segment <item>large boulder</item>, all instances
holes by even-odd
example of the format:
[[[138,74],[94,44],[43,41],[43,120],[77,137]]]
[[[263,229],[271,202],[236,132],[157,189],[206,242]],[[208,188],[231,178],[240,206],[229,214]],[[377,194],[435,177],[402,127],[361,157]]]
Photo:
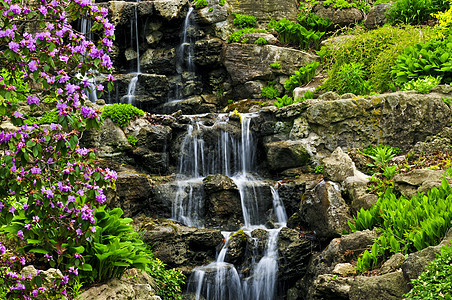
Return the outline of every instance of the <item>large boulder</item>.
[[[444,170],[417,169],[416,169],[404,174],[396,174],[394,177],[395,186],[398,191],[404,196],[409,198],[419,192],[423,192],[427,193],[431,188],[440,186],[445,174]]]
[[[295,21],[298,12],[298,8],[299,2],[296,0],[263,0],[259,1],[251,0],[243,0],[239,1],[228,1],[231,6],[233,11],[241,14],[255,16],[258,20],[258,21],[266,23],[273,19],[278,20],[284,18]]]
[[[344,99],[332,101],[321,101],[313,103],[307,110],[307,118],[311,131],[320,137],[322,146],[330,151],[334,151],[338,146],[344,149],[357,148],[364,148],[370,145],[386,144],[406,150],[410,149],[416,142],[425,140],[427,136],[434,135],[450,124],[451,109],[441,100],[442,94],[431,93],[427,95],[423,95],[412,92],[399,92],[394,93],[349,99]]]
[[[386,14],[390,8],[391,4],[389,3],[382,3],[375,6],[372,6],[363,23],[366,27],[371,28],[376,28],[377,26],[381,26],[385,24],[387,24],[386,23],[388,19]]]
[[[325,179],[340,183],[342,183],[346,178],[354,175],[355,171],[355,166],[353,162],[349,156],[345,153],[344,153],[340,147],[337,147],[333,152],[330,157],[325,158],[323,161],[324,168],[323,170]]]
[[[270,67],[270,63],[279,62],[282,68],[277,73],[291,74],[303,66],[313,62],[319,60],[318,56],[298,50],[270,45],[261,46],[252,44],[244,44],[234,43],[226,45],[223,62],[234,83],[244,83],[244,82],[258,79],[267,80],[272,80],[274,76],[274,70]]]
[[[224,5],[220,5],[218,0],[208,0],[208,6],[196,10],[196,14],[194,15],[194,19],[197,24],[209,25],[225,21],[228,16],[228,11],[230,7],[228,3],[224,3]]]
[[[194,61],[197,65],[212,68],[219,65],[221,61],[221,56],[223,48],[223,41],[217,38],[207,38],[196,41],[194,45],[194,52],[198,54],[194,57]]]
[[[156,13],[169,21],[170,21],[177,18],[181,18],[185,8],[187,7],[188,0],[157,0],[155,1],[151,1],[155,4],[154,5]]]
[[[325,3],[322,1],[320,1],[313,7],[312,12],[321,17],[330,19],[333,25],[346,26],[358,23],[364,19],[364,14],[358,9],[353,7],[340,9],[338,8],[334,8],[332,4],[326,7],[323,4]]]
[[[298,167],[307,165],[310,161],[310,155],[306,148],[305,144],[301,141],[278,141],[274,142],[266,143],[265,146],[266,153],[269,169],[273,172],[277,172],[282,171],[286,169]]]
[[[141,71],[146,73],[155,74],[165,74],[170,75],[176,73],[176,48],[164,49],[157,49],[149,48],[140,56],[140,63]]]
[[[328,241],[333,238],[338,237],[345,231],[351,231],[348,225],[348,221],[354,221],[350,215],[350,209],[343,199],[339,190],[338,186],[331,182],[327,181],[322,181],[311,190],[306,191],[303,197],[300,210],[301,226],[306,230],[311,230],[316,232],[316,237],[321,241]]]
[[[405,279],[401,270],[398,271],[378,276],[357,276],[351,286],[349,294],[350,300],[360,300],[364,299],[375,300],[395,300],[402,299],[404,294],[410,290],[408,283]]]

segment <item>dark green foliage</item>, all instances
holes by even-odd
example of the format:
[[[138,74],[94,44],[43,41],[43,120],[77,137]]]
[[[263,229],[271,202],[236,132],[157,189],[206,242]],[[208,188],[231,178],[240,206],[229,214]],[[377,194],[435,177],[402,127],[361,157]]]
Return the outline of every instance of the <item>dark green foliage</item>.
[[[236,31],[233,33],[231,35],[228,40],[229,43],[238,43],[242,41],[242,36],[249,33],[255,33],[257,32],[262,33],[266,31],[264,30],[263,30],[255,28],[243,28],[243,29]]]
[[[272,99],[273,99],[280,96],[280,92],[274,87],[275,83],[270,81],[266,87],[262,88],[261,92],[261,96],[265,98]]]
[[[398,56],[394,66],[393,67],[391,73],[396,83],[400,86],[404,83],[419,78],[425,78],[426,76],[441,77],[442,79],[442,83],[450,83],[452,80],[452,39],[449,39],[441,41],[431,41],[424,43],[420,43],[406,48],[401,55]]]
[[[262,37],[258,38],[254,43],[254,44],[259,45],[266,45],[268,43],[266,39]]]
[[[452,214],[452,197],[450,196],[452,189],[446,179],[444,179],[441,186],[430,190],[428,194],[420,193],[409,199],[402,197],[397,198],[391,189],[388,188],[385,193],[381,194],[375,206],[368,210],[361,209],[355,218],[356,225],[349,224],[353,231],[376,228],[381,233],[372,246],[371,251],[366,251],[357,263],[357,270],[364,271],[375,266],[393,253],[401,252],[404,254],[421,250],[429,246],[437,245],[451,226]]]
[[[389,22],[393,24],[400,23],[416,25],[424,24],[427,20],[432,19],[431,14],[439,11],[443,11],[449,9],[449,2],[446,0],[397,0],[391,7],[387,14]]]
[[[426,267],[428,271],[423,272],[418,278],[411,281],[411,285],[413,286],[412,290],[404,296],[406,300],[445,299],[452,299],[452,245],[441,247],[441,254]]]
[[[297,19],[300,25],[308,29],[322,32],[326,32],[331,27],[332,23],[328,18],[324,18],[320,17],[314,13],[310,12],[304,15],[299,15],[298,14]]]
[[[244,15],[236,13],[235,15],[234,13],[235,19],[234,17],[233,23],[236,27],[241,28],[246,28],[255,27],[255,26],[257,22],[257,18],[253,16]]]
[[[363,65],[363,69],[365,76],[364,80],[368,80],[371,84],[371,92],[381,93],[390,90],[396,90],[393,81],[388,79],[391,77],[391,69],[400,53],[407,47],[420,42],[431,40],[434,35],[433,30],[428,27],[420,28],[409,26],[403,28],[397,27],[382,27],[374,30],[368,31],[358,28],[355,29],[346,36],[335,41],[322,48],[319,54],[322,56],[323,65],[328,69],[329,79],[321,86],[324,91],[337,90],[338,82],[337,77],[342,65],[353,63],[359,63]]]
[[[298,45],[302,49],[307,49],[312,47],[317,49],[320,43],[320,39],[321,39],[325,32],[320,32],[313,30],[309,30],[304,27],[298,23],[292,22],[287,19],[282,19],[278,21],[272,20],[268,23],[269,29],[274,29],[278,34],[279,40],[284,44],[291,44]]]
[[[290,77],[284,84],[284,87],[288,93],[292,93],[295,88],[307,83],[312,80],[315,76],[316,70],[319,65],[319,62],[314,62],[312,63],[302,67],[292,75]]]
[[[345,64],[341,66],[337,74],[337,78],[334,79],[337,81],[337,87],[335,88],[340,94],[351,93],[358,95],[364,95],[369,93],[370,89],[370,83],[365,80],[366,77],[364,69],[364,65],[361,63],[356,63],[352,62],[354,63]]]
[[[38,118],[32,117],[28,118],[25,122],[27,125],[31,125],[36,124],[38,125],[55,123],[56,125],[59,121],[59,115],[58,110],[55,109],[50,111],[45,111],[41,117],[37,119]]]
[[[117,103],[118,104],[114,104],[105,106],[102,112],[102,118],[109,118],[116,124],[121,127],[126,127],[129,122],[139,116],[144,116],[144,111],[133,106],[134,105]]]

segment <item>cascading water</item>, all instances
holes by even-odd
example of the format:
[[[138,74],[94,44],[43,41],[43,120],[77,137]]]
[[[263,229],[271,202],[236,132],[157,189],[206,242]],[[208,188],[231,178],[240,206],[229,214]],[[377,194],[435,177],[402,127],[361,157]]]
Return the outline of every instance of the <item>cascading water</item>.
[[[202,186],[202,179],[209,174],[223,174],[230,177],[236,185],[239,191],[242,208],[244,226],[242,230],[251,238],[253,230],[259,228],[267,230],[268,237],[262,258],[258,261],[252,258],[250,276],[246,278],[238,272],[234,265],[225,262],[230,233],[224,233],[226,242],[217,257],[216,261],[206,266],[196,268],[189,280],[188,287],[188,293],[194,294],[196,299],[222,300],[237,299],[274,300],[277,296],[277,284],[278,254],[277,247],[278,235],[282,227],[286,225],[287,219],[284,207],[280,200],[276,189],[269,187],[272,195],[272,213],[276,229],[266,229],[265,224],[268,218],[262,214],[262,209],[260,205],[261,196],[259,190],[263,183],[256,175],[252,174],[256,168],[253,136],[250,129],[252,114],[241,114],[241,130],[240,134],[225,130],[228,120],[227,116],[219,116],[214,126],[209,126],[193,117],[181,147],[181,154],[178,178],[179,189],[173,207],[173,219],[177,220],[190,226],[203,226],[204,208]],[[208,130],[216,130],[218,135],[215,146],[205,141]]]
[[[134,6],[134,18],[131,19],[130,34],[131,46],[132,50],[134,47],[136,51],[136,72],[133,73],[133,76],[128,86],[127,94],[121,98],[121,102],[125,102],[129,104],[133,104],[135,97],[135,93],[138,80],[141,73],[140,66],[140,55],[139,42],[138,19],[138,4],[139,0],[137,0],[137,5]]]
[[[184,21],[184,25],[182,29],[182,33],[181,42],[177,50],[176,55],[176,70],[178,74],[179,80],[175,83],[175,87],[173,92],[170,96],[170,101],[173,102],[182,100],[184,96],[184,91],[183,93],[184,85],[184,77],[195,77],[195,70],[194,59],[195,55],[194,50],[194,39],[190,36],[189,31],[193,26],[191,18],[192,14],[194,10],[193,6],[190,6]]]
[[[92,20],[87,18],[81,18],[80,21],[80,32],[86,36],[84,37],[88,40],[92,40],[92,33],[91,29],[92,25]],[[89,85],[88,89],[85,90],[85,93],[88,98],[91,102],[96,102],[97,98],[96,83],[94,78],[90,78],[88,81]]]

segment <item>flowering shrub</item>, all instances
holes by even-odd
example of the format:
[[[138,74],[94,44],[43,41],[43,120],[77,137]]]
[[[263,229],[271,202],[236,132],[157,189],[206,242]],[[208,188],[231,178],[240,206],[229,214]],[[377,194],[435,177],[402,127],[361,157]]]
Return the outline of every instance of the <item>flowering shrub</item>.
[[[113,78],[111,74],[112,65],[109,54],[114,36],[114,27],[107,18],[107,9],[98,7],[90,0],[52,0],[34,1],[0,0],[0,59],[4,68],[0,76],[0,115],[3,120],[10,120],[17,128],[12,131],[0,131],[0,222],[2,231],[17,243],[16,252],[21,255],[20,262],[30,261],[40,265],[59,268],[64,274],[60,281],[64,289],[50,288],[58,295],[66,295],[65,287],[80,270],[88,271],[91,267],[84,263],[83,253],[86,243],[91,239],[95,229],[94,209],[106,201],[103,188],[115,183],[116,173],[107,169],[103,170],[94,166],[94,151],[79,147],[79,137],[83,130],[98,126],[101,121],[100,112],[84,105],[86,98],[84,90],[88,88],[90,79],[99,72],[107,75],[108,88],[112,87]],[[9,297],[16,299],[38,296],[44,286],[40,279],[11,276],[20,266],[4,265],[0,274],[9,291]],[[58,113],[58,124],[52,123],[48,128],[24,124],[25,116],[17,110],[17,102],[24,101],[33,109],[46,99],[55,99],[54,103]],[[70,23],[82,17],[93,19],[92,33],[95,37],[92,41],[71,27]],[[1,261],[7,261],[6,252],[0,251]],[[105,89],[102,84],[95,87],[100,94]]]

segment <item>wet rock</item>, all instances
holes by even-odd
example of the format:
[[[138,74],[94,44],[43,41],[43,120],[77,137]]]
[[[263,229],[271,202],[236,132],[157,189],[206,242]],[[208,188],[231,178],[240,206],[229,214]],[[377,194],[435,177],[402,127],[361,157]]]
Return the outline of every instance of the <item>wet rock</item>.
[[[347,221],[353,221],[349,213],[349,208],[343,199],[337,186],[330,182],[326,181],[322,181],[311,190],[306,191],[303,197],[301,205],[300,214],[302,221],[303,229],[308,230],[316,231],[316,237],[321,241],[326,241],[339,236],[345,231],[350,231]]]
[[[154,109],[154,113],[170,113],[175,112],[181,110],[185,114],[197,114],[208,113],[216,111],[216,107],[212,104],[206,103],[203,100],[200,96],[195,96],[193,97],[179,101],[169,102]]]
[[[199,54],[195,56],[194,61],[197,65],[202,66],[207,66],[212,69],[220,64],[221,58],[221,53],[223,49],[223,41],[217,38],[206,38],[201,40],[196,41],[194,47],[194,52]]]
[[[353,7],[340,9],[335,8],[331,5],[326,7],[324,6],[322,1],[320,1],[313,7],[312,12],[321,17],[331,19],[332,25],[345,26],[355,24],[364,19],[364,14],[358,9]]]
[[[126,129],[127,134],[136,138],[137,140],[136,146],[141,147],[157,152],[166,152],[168,146],[171,141],[172,133],[172,129],[168,126],[158,125],[152,124],[148,121],[142,118],[140,118],[130,122],[130,123]]]
[[[244,82],[258,79],[265,80],[272,80],[273,72],[270,64],[276,61],[280,63],[281,67],[280,72],[287,74],[292,74],[301,67],[307,64],[319,60],[318,56],[306,53],[298,50],[270,45],[262,46],[251,44],[245,44],[233,43],[226,46],[223,62],[234,83],[244,83]]]
[[[286,169],[303,166],[307,165],[310,161],[310,155],[306,149],[304,144],[300,141],[279,141],[265,144],[266,155],[269,166],[270,171],[275,172],[282,171]]]
[[[149,48],[141,55],[140,60],[140,64],[142,72],[153,74],[161,74],[170,75],[176,73],[176,52],[175,48],[167,49],[155,49]]]
[[[375,28],[379,26],[381,26],[387,23],[388,18],[387,18],[386,14],[390,8],[391,4],[389,3],[384,3],[373,6],[372,6],[363,23],[367,28]]]
[[[240,195],[238,190],[233,180],[227,176],[218,174],[219,175],[210,175],[204,178],[203,182],[206,195],[206,220],[209,227],[218,227],[224,230],[235,230],[239,229],[241,224],[243,224],[243,212],[242,214]]]
[[[139,168],[149,173],[149,174],[164,175],[168,174],[169,168],[169,158],[167,152],[155,152],[145,148],[139,147],[132,150],[130,155],[134,160],[135,165]]]
[[[94,299],[104,300],[123,299],[132,299],[155,300],[160,300],[161,298],[157,296],[153,286],[157,286],[155,282],[147,273],[135,269],[131,269],[126,271],[121,278],[113,278],[103,284],[92,287],[81,294],[79,299],[87,299],[85,300]]]
[[[225,258],[225,262],[231,263],[235,265],[240,265],[244,263],[246,258],[246,253],[248,246],[251,242],[250,238],[243,230],[239,230],[231,236],[228,242],[227,246],[227,250]]]
[[[199,229],[192,227],[187,227],[168,221],[158,221],[148,218],[139,218],[134,220],[136,224],[137,229],[144,229],[146,233],[144,234],[143,239],[145,242],[153,246],[153,252],[156,257],[160,259],[171,268],[192,268],[198,265],[205,265],[215,260],[215,255],[217,251],[217,247],[223,243],[223,236],[219,230],[205,229]]]
[[[360,276],[356,277],[351,286],[349,294],[350,296],[350,300],[359,300],[363,299],[376,300],[395,300],[402,299],[404,294],[408,292],[410,289],[407,282],[404,277],[402,271],[398,271],[378,276],[372,276],[368,277],[364,276]]]
[[[355,166],[353,162],[349,156],[345,153],[344,153],[340,147],[337,147],[333,152],[330,157],[323,159],[324,169],[324,178],[333,181],[341,183],[348,177],[353,176],[355,172]]]

